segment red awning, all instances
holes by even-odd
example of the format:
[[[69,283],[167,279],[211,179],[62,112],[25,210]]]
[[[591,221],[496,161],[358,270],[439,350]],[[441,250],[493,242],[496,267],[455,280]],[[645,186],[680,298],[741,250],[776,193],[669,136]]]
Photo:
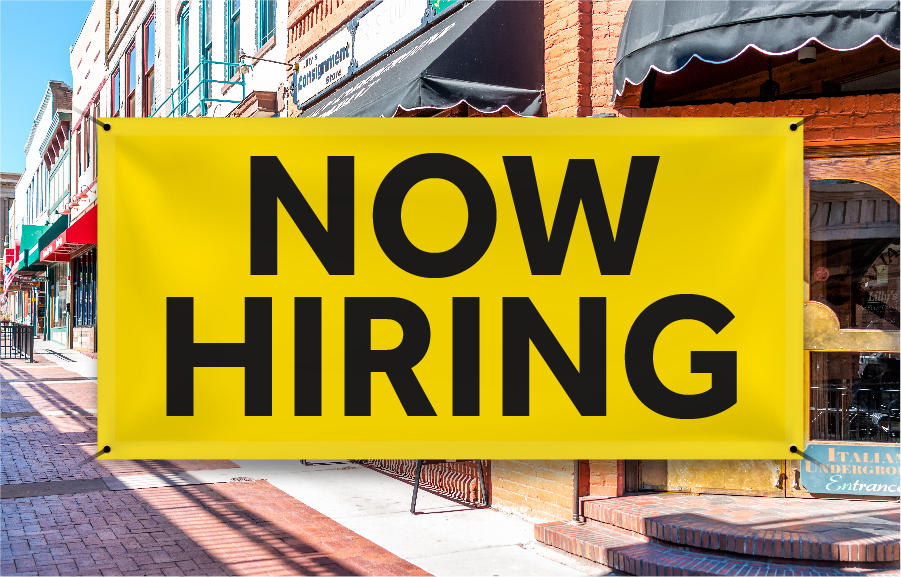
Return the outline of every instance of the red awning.
[[[70,260],[72,254],[85,245],[97,244],[97,208],[96,203],[94,206],[41,251],[40,261],[51,262],[65,262]]]

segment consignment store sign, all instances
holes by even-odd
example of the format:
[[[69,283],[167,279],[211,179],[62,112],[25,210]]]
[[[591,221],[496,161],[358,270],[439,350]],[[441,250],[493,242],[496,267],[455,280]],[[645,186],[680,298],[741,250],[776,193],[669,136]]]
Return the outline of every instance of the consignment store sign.
[[[783,119],[115,119],[100,137],[99,270],[100,279],[99,442],[119,458],[788,458],[790,444],[802,445],[802,208],[802,132]]]

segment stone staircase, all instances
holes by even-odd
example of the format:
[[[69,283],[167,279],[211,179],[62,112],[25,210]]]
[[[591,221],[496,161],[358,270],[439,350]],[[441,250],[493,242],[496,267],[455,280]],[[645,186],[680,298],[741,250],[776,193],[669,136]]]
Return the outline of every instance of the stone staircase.
[[[557,522],[535,525],[535,536],[538,541],[607,566],[619,572],[635,575],[842,575],[899,576],[899,510],[897,502],[802,499],[776,499],[717,495],[653,494],[604,499],[583,499],[584,525]]]

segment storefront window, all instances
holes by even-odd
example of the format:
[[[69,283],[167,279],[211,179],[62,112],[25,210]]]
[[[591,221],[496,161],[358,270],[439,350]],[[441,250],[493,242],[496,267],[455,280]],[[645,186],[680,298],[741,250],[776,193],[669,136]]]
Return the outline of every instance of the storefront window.
[[[810,439],[821,441],[850,441],[899,443],[899,353],[825,352],[811,352]]]
[[[74,326],[92,326],[96,324],[96,248],[72,260],[74,322]]]
[[[878,188],[853,180],[812,180],[810,187],[810,300],[826,304],[837,316],[841,329],[869,329],[864,340],[849,341],[843,352],[812,351],[810,358],[810,441],[845,441],[879,443],[899,443],[899,405],[901,398],[899,383],[899,352],[881,349],[878,338],[882,331],[898,331],[899,325],[899,203]]]
[[[50,314],[51,328],[63,328],[67,326],[66,318],[67,288],[66,276],[67,272],[67,265],[62,264],[51,267],[50,300]]]
[[[899,330],[899,220],[899,203],[877,188],[859,182],[847,180],[822,180],[810,182],[810,300],[827,304],[838,316],[841,328],[856,328],[890,330]]]

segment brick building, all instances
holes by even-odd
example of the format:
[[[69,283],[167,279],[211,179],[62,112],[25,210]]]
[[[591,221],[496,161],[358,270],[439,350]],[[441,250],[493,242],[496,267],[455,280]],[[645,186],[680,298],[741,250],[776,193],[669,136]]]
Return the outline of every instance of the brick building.
[[[287,107],[290,116],[447,116],[522,115],[564,117],[614,116],[639,117],[804,117],[806,193],[810,219],[805,228],[808,246],[804,275],[808,283],[805,344],[809,381],[797,384],[806,390],[810,414],[806,432],[808,440],[889,447],[898,444],[897,408],[898,390],[897,251],[899,154],[898,4],[890,2],[859,3],[853,16],[826,5],[720,3],[551,0],[541,3],[541,39],[518,38],[521,55],[540,44],[540,85],[514,87],[539,91],[540,106],[517,106],[514,90],[495,96],[495,108],[477,105],[478,91],[461,96],[457,103],[432,102],[409,108],[400,91],[378,86],[371,78],[395,74],[394,82],[403,81],[397,70],[407,68],[410,75],[428,76],[429,69],[417,70],[416,51],[455,19],[490,3],[430,2],[421,24],[398,28],[381,43],[382,53],[364,63],[353,57],[342,67],[339,47],[372,11],[393,9],[399,20],[414,3],[395,1],[290,0],[287,59],[302,66],[334,53],[335,71],[310,89],[305,82],[316,79],[315,70],[299,82],[291,66],[286,69],[297,96]],[[583,499],[617,496],[636,491],[671,491],[776,496],[810,496],[800,483],[799,461],[621,461],[583,460],[578,462],[578,495]],[[491,461],[487,483],[492,507],[533,519],[565,519],[573,517],[575,461]],[[453,487],[455,475],[474,475],[474,467],[460,463],[435,467],[430,475],[436,486]],[[375,462],[395,474],[412,475],[412,463]],[[883,383],[874,389],[861,375],[878,372]],[[837,315],[840,328],[831,336],[812,327],[830,326]],[[851,218],[853,207],[869,208],[869,216]],[[375,92],[380,106],[355,95]],[[868,237],[868,249],[854,244],[854,237]],[[838,206],[850,216],[838,223]],[[863,390],[875,390],[871,399],[863,402]],[[455,39],[454,50],[465,50],[464,41]],[[830,284],[811,278],[815,275],[833,278]],[[521,66],[514,58],[503,65]],[[875,265],[874,254],[887,261]],[[861,326],[880,328],[860,333]],[[833,216],[822,216],[829,206]]]

